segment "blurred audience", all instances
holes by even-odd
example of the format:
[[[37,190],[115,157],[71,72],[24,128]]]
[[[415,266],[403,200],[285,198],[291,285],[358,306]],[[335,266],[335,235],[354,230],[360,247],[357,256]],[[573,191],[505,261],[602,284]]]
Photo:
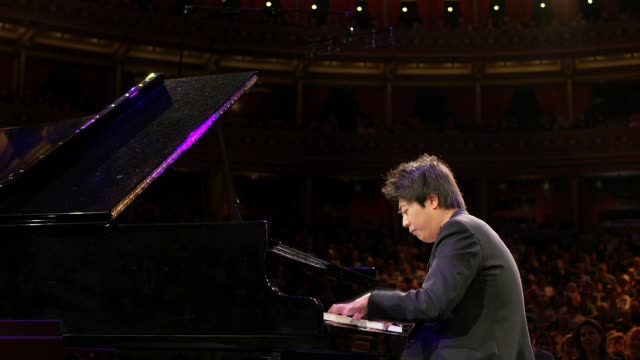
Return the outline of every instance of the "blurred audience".
[[[634,244],[633,229],[588,231],[581,233],[574,229],[549,231],[533,225],[517,226],[506,225],[500,231],[506,244],[510,248],[520,267],[532,342],[539,351],[541,360],[549,358],[546,353],[558,359],[640,359],[640,316],[640,303],[634,300],[640,292],[640,286],[635,269],[640,267],[640,256],[633,255],[637,248]],[[362,236],[369,239],[366,244],[360,243],[355,252],[352,244],[331,241],[336,235],[316,240],[316,244],[329,243],[326,254],[320,249],[307,249],[347,267],[364,263],[377,267],[379,286],[395,287],[403,291],[418,288],[427,272],[425,261],[429,256],[430,247],[422,246],[408,238],[401,237],[390,251],[382,251],[381,243],[392,244],[388,231],[372,231]],[[609,260],[616,252],[616,261]],[[607,256],[607,246],[611,253]]]

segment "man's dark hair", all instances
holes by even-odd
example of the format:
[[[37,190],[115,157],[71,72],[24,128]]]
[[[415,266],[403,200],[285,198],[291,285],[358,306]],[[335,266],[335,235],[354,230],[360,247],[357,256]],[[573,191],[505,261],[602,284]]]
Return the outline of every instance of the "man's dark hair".
[[[404,200],[417,203],[424,207],[426,200],[432,195],[438,197],[440,206],[445,209],[466,209],[466,206],[453,174],[447,165],[437,157],[432,155],[424,154],[416,160],[400,164],[397,168],[388,172],[386,178],[386,182],[382,191],[389,200],[394,201]]]

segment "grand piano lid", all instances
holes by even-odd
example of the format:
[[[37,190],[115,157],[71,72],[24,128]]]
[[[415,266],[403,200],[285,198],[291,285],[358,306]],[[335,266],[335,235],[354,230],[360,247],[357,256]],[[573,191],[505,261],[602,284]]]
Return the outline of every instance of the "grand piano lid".
[[[163,82],[163,75],[151,73],[144,80],[137,84],[115,101],[107,106],[98,113],[80,118],[61,121],[50,122],[24,127],[0,128],[0,190],[9,186],[41,161],[61,147],[89,128],[98,121],[117,116],[131,107],[136,97],[147,94],[157,89]]]
[[[0,152],[0,186],[0,224],[26,223],[31,224],[70,222],[111,222],[147,187],[199,139],[234,102],[257,81],[256,72],[245,72],[157,81],[160,77],[152,76],[153,84],[139,84],[95,116],[49,124],[29,129],[17,128],[0,131],[0,146],[3,139],[12,139],[8,144],[14,149],[23,146],[22,157],[6,155],[7,159],[1,159],[4,152]],[[42,134],[52,134],[44,141]]]

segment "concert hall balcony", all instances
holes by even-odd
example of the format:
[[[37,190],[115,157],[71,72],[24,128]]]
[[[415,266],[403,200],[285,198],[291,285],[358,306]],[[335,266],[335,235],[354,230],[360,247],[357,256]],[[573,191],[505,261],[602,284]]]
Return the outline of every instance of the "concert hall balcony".
[[[282,0],[278,1],[40,0],[0,1],[0,107],[4,115],[0,127],[21,126],[93,114],[153,71],[176,77],[243,71],[258,71],[259,82],[226,113],[220,124],[224,131],[231,169],[238,176],[321,176],[363,178],[376,182],[391,165],[426,151],[447,158],[461,176],[482,184],[472,189],[484,214],[492,213],[486,194],[493,181],[561,178],[573,187],[577,178],[636,177],[640,168],[640,110],[638,106],[640,66],[640,12],[635,1],[592,1],[492,0],[340,1]],[[187,172],[210,172],[212,160],[221,160],[215,135],[210,134],[176,165]]]

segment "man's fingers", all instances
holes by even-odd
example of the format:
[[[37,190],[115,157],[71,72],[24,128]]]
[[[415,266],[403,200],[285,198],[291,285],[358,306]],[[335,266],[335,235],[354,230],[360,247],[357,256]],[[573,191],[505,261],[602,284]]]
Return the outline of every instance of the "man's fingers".
[[[328,311],[329,313],[341,315],[348,315],[346,314],[348,306],[344,304],[333,304]]]
[[[332,314],[336,314],[346,316],[353,316],[354,319],[361,319],[366,313],[366,311],[362,311],[358,308],[357,304],[351,303],[345,304],[335,304],[331,306],[328,312]]]

